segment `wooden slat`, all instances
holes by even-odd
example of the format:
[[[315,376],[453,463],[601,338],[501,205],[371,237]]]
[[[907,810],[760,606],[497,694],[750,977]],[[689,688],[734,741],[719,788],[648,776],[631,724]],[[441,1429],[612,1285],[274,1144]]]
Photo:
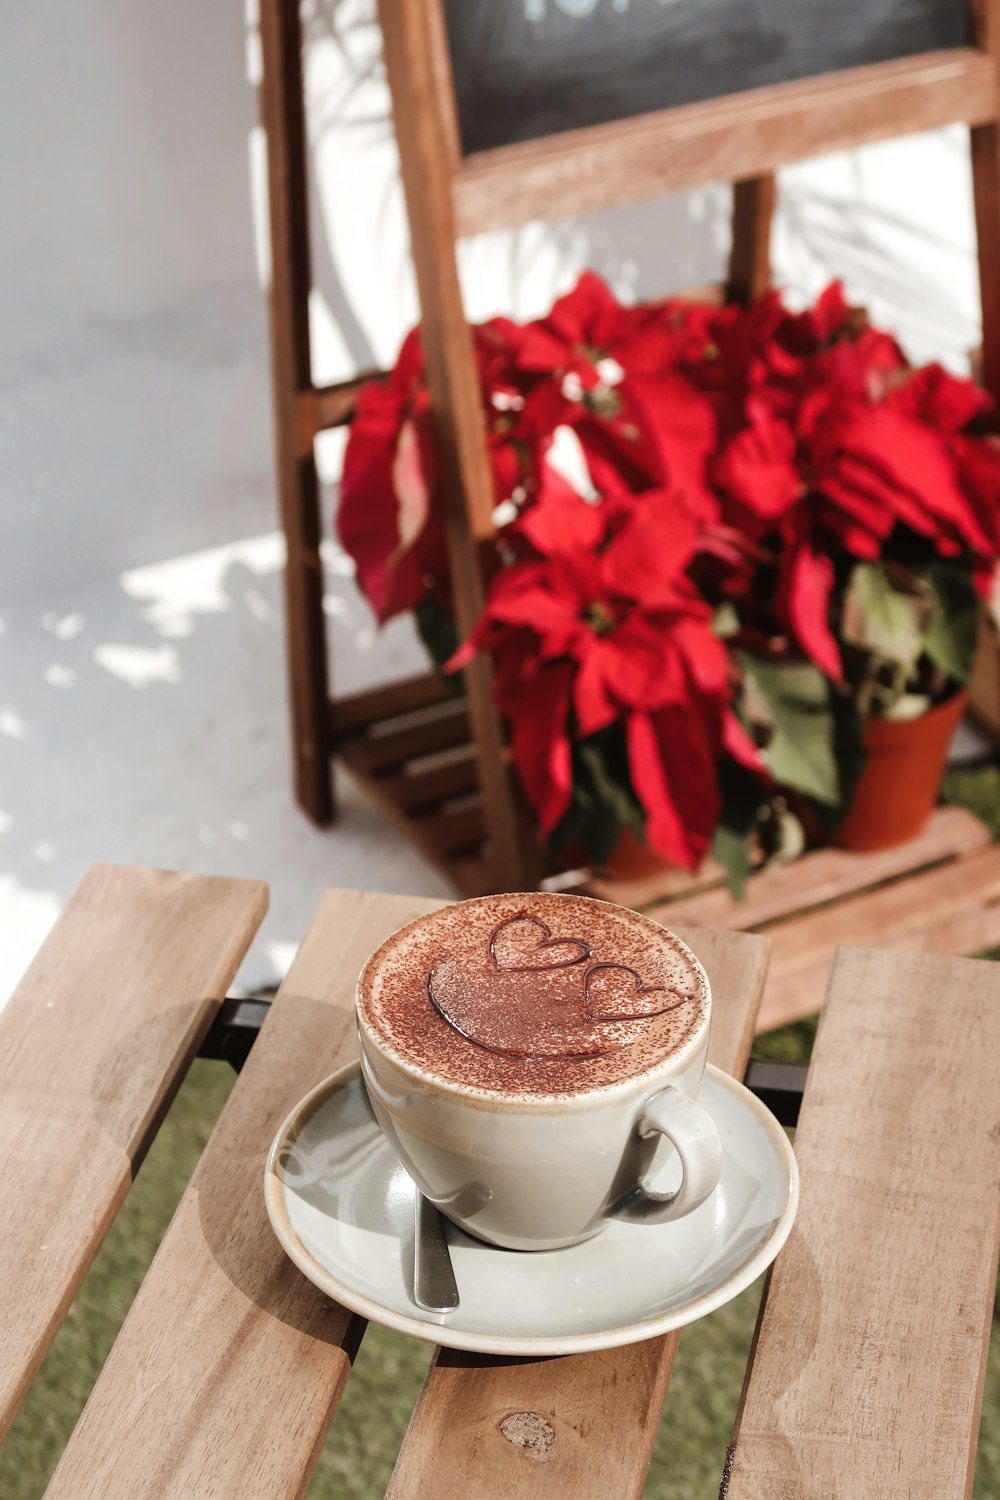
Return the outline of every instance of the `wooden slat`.
[[[477,802],[464,807],[425,815],[418,820],[418,825],[427,839],[445,856],[474,849],[482,844],[484,836],[484,817],[481,803]]]
[[[478,372],[458,274],[453,185],[461,151],[444,13],[439,0],[378,0],[421,311],[422,340],[441,477],[442,504],[456,624],[463,639],[471,633],[483,607],[484,565],[492,555],[494,488],[486,441]],[[480,654],[464,672],[471,724],[478,757],[494,882],[502,889],[531,889],[537,882],[537,840],[503,755],[505,734],[494,698],[491,663]]]
[[[395,928],[440,903],[415,899],[331,891],[324,900],[241,1074],[47,1491],[48,1500],[126,1500],[155,1495],[158,1500],[275,1500],[303,1494],[346,1377],[362,1326],[290,1267],[266,1218],[262,1188],[265,1155],[284,1115],[305,1092],[355,1053],[353,1007],[355,978],[369,952]]]
[[[473,897],[492,893],[497,890],[490,863],[483,853],[475,856],[454,856],[448,862],[446,873],[451,880],[457,892],[463,897]]]
[[[726,874],[724,867],[708,858],[696,874],[665,865],[662,870],[648,876],[622,879],[599,875],[588,877],[581,889],[582,893],[644,911],[656,902],[668,902],[675,898],[689,897],[702,891],[725,886]],[[653,912],[655,920],[664,920]]]
[[[358,742],[349,740],[344,742],[342,760],[368,798],[399,831],[416,846],[430,862],[464,894],[469,894],[447,855],[433,843],[419,816],[411,814],[401,803],[395,794],[398,777],[370,775],[360,758],[354,759],[352,748]],[[493,887],[488,875],[485,884],[473,893],[480,894]]]
[[[136,1170],[267,908],[267,887],[259,883],[94,865],[86,873],[15,994],[0,1014],[0,1171],[4,1200],[0,1255],[0,1437],[6,1431],[126,1193]]]
[[[411,761],[469,743],[471,734],[468,710],[463,701],[443,705],[439,712],[386,734],[353,737],[342,742],[340,752],[347,763],[371,776],[395,769]]]
[[[991,123],[973,128],[970,133],[974,211],[977,233],[979,282],[982,332],[981,359],[981,382],[996,400],[1000,399],[1000,125]]]
[[[1000,968],[990,964],[846,948],[837,955],[796,1136],[802,1195],[795,1229],[773,1269],[731,1456],[726,1500],[960,1500],[969,1496],[1000,1242]]]
[[[735,181],[764,175],[801,159],[955,122],[981,125],[997,117],[997,86],[993,65],[986,53],[970,48],[928,53],[768,87],[603,125],[581,129],[471,155],[462,162],[454,186],[457,229],[464,236],[537,219],[554,219],[678,191],[713,181]]]
[[[771,284],[770,244],[772,224],[776,199],[776,182],[773,173],[733,183],[732,242],[729,265],[728,292],[730,298],[748,304],[763,294]]]
[[[507,1500],[545,1495],[546,1500],[624,1500],[640,1496],[680,1336],[673,1334],[623,1348],[550,1360],[492,1360],[453,1351],[439,1351],[429,1373],[390,1484],[388,1500],[439,1500],[443,1496],[479,1496]],[[747,1058],[767,962],[767,940],[743,935],[699,931],[683,933],[704,963],[712,983],[715,1004],[711,1050],[713,1063],[741,1074]],[[514,1446],[499,1430],[504,1418],[514,1412],[538,1413],[556,1434],[541,1463]]]
[[[917,838],[893,848],[867,853],[856,853],[831,847],[819,849],[788,865],[775,865],[758,872],[749,882],[747,900],[737,900],[723,887],[664,903],[648,912],[655,920],[751,931],[873,887],[883,882],[909,875],[990,844],[990,833],[983,824],[964,808],[940,808]]]
[[[281,519],[286,542],[284,590],[295,791],[298,802],[317,825],[330,823],[334,810],[327,724],[329,685],[320,540],[319,487],[310,432],[303,443],[299,398],[312,390],[308,303],[312,284],[310,256],[306,150],[299,9],[294,0],[260,0],[260,28],[263,69],[260,94],[267,143],[270,252],[269,312],[277,471]]]
[[[1000,946],[1000,847],[992,846],[965,858],[820,910],[767,930],[773,946],[771,971],[760,1015],[761,1030],[816,1012],[822,1004],[825,972],[835,947],[846,940],[915,952],[969,954]]]
[[[384,379],[388,372],[378,369],[368,369],[334,385],[313,388],[300,394],[299,403],[303,440],[311,442],[319,432],[346,424],[353,419],[358,397],[363,386],[370,381]]]
[[[996,401],[1000,399],[1000,124],[992,121],[973,127],[970,138],[973,194],[977,239],[982,335],[980,380]],[[996,0],[970,0],[970,15],[974,39],[985,51],[1000,82],[1000,10]]]
[[[411,771],[407,771],[394,778],[385,778],[386,790],[405,811],[412,812],[469,794],[479,786],[478,766],[471,746],[468,754],[430,768],[419,767]]]
[[[455,696],[441,676],[436,673],[426,673],[334,701],[329,705],[329,720],[331,736],[338,737],[349,735],[380,721],[446,702],[455,700]]]

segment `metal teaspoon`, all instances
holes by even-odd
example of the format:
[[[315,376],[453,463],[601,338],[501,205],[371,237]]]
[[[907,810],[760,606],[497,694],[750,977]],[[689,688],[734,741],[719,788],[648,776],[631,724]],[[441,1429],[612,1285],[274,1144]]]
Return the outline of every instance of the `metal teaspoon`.
[[[414,1301],[423,1310],[441,1313],[453,1311],[459,1307],[459,1296],[441,1213],[419,1190],[415,1188],[414,1289]]]

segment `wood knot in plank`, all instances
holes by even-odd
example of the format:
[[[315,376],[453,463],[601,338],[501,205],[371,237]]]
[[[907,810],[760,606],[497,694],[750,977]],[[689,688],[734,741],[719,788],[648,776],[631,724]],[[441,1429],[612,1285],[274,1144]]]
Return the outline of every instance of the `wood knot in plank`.
[[[555,1431],[549,1422],[538,1413],[525,1411],[512,1413],[500,1423],[500,1433],[527,1457],[535,1461],[548,1461],[556,1439]]]

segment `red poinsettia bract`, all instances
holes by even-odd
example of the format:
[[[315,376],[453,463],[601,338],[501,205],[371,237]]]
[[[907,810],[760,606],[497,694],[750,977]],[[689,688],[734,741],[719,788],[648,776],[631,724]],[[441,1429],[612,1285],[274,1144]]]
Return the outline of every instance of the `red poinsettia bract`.
[[[739,660],[712,631],[716,608],[743,649],[784,660],[799,655],[840,684],[843,597],[857,562],[911,568],[936,556],[965,571],[987,595],[1000,553],[1000,443],[977,430],[992,401],[974,386],[934,365],[913,370],[893,336],[875,328],[835,282],[805,311],[793,313],[775,291],[745,308],[674,301],[626,308],[600,278],[587,272],[547,316],[523,326],[499,318],[472,330],[495,501],[506,505],[486,610],[454,666],[481,648],[494,654],[496,700],[510,723],[514,760],[545,834],[557,827],[573,797],[574,744],[618,725],[607,767],[614,782],[624,742],[631,786],[646,813],[646,840],[669,858],[694,866],[707,847],[719,816],[718,763],[726,755],[760,766],[728,703]],[[380,621],[414,607],[431,592],[447,605],[449,578],[428,391],[418,335],[412,334],[389,378],[363,391],[347,449],[337,530]],[[574,432],[599,502],[592,506],[553,473],[550,448],[561,427]]]
[[[711,479],[720,501],[723,524],[773,555],[777,569],[777,622],[829,678],[840,680],[842,660],[833,631],[834,558],[839,554],[872,563],[892,554],[899,525],[926,541],[942,558],[969,557],[984,575],[997,550],[997,488],[987,500],[976,482],[981,441],[970,444],[957,432],[991,404],[987,396],[935,366],[911,374],[894,340],[857,320],[836,283],[810,312],[793,316],[785,312],[776,293],[735,318],[726,333],[739,352],[729,368],[730,409],[722,424],[731,428],[710,464]],[[755,339],[738,333],[743,322],[767,331],[756,354],[747,354]],[[720,359],[727,364],[725,338]]]
[[[345,456],[337,516],[337,536],[355,564],[359,583],[381,623],[416,607],[430,590],[446,603],[450,594],[438,470],[419,330],[413,330],[404,342],[397,363],[385,381],[367,383],[359,397]],[[516,430],[522,398],[512,376],[520,329],[509,320],[498,318],[473,329],[473,345],[481,380],[487,441],[498,501],[506,497],[523,480],[529,453],[537,446]]]
[[[725,750],[734,751],[759,768],[759,758],[729,708],[727,650],[712,630],[710,609],[685,573],[699,541],[696,524],[670,494],[660,492],[588,507],[549,476],[547,494],[516,528],[532,550],[497,573],[477,629],[448,665],[457,671],[480,649],[492,654],[497,702],[510,723],[515,764],[544,834],[552,833],[568,809],[572,790],[572,740],[583,740],[614,723],[624,724],[631,782],[646,815],[646,839],[654,849],[689,869],[697,866],[711,842],[720,811],[717,765]]]

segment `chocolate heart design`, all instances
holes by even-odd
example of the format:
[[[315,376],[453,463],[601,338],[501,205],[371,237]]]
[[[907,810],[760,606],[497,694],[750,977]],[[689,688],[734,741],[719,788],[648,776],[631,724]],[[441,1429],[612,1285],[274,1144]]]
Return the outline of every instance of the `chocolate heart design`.
[[[644,985],[638,973],[629,966],[607,963],[591,965],[586,974],[584,1003],[588,1020],[600,1022],[625,1021],[650,1019],[676,1008],[690,998],[681,992],[669,987]],[[643,997],[652,997],[648,1004],[644,1004]]]
[[[582,975],[570,973],[573,963],[565,960],[548,969],[487,970],[483,983],[471,982],[469,967],[460,959],[452,959],[434,968],[428,975],[427,996],[432,1007],[454,1032],[473,1045],[498,1055],[523,1060],[572,1060],[597,1056],[619,1044],[596,1032],[581,1006],[583,988]]]
[[[570,967],[582,962],[591,956],[590,946],[578,938],[554,938],[548,925],[533,916],[519,916],[508,920],[495,929],[490,940],[490,955],[497,970],[509,973],[523,973]]]

